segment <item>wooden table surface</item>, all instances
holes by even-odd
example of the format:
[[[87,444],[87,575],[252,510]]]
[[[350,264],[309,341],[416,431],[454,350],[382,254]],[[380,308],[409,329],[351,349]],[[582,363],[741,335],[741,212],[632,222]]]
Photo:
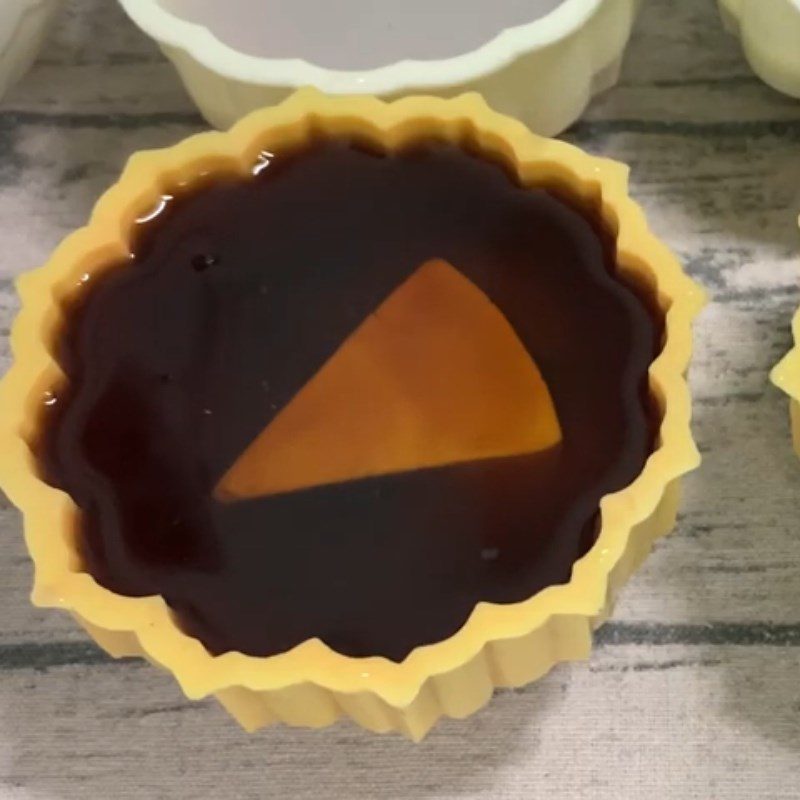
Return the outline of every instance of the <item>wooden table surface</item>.
[[[0,800],[142,798],[388,798],[572,798],[743,799],[800,797],[800,465],[790,448],[785,399],[766,382],[769,369],[789,346],[788,322],[799,299],[800,103],[774,93],[751,75],[735,40],[722,32],[712,0],[646,0],[618,87],[597,100],[566,137],[593,152],[619,158],[632,165],[632,191],[649,213],[652,225],[714,296],[697,327],[697,354],[691,375],[695,399],[695,430],[704,458],[703,468],[688,480],[680,522],[627,588],[589,663],[561,666],[529,689],[500,692],[489,707],[466,722],[445,721],[418,747],[398,737],[374,737],[344,723],[322,733],[276,728],[248,737],[212,702],[189,704],[170,677],[136,662],[111,662],[63,614],[33,610],[27,601],[32,572],[21,539],[19,514],[5,502],[0,503],[3,550],[0,593]],[[167,144],[204,127],[168,64],[110,0],[70,0],[36,68],[0,107],[0,368],[8,363],[7,332],[16,304],[11,277],[42,262],[61,237],[85,220],[94,201],[134,150]]]

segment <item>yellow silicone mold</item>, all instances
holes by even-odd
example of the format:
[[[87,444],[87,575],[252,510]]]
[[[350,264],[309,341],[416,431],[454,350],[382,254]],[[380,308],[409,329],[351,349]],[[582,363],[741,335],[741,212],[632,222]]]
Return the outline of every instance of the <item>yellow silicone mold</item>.
[[[773,383],[784,391],[790,397],[790,417],[792,436],[795,450],[800,456],[800,310],[798,310],[793,318],[792,327],[794,346],[780,362],[772,369],[771,378]]]
[[[26,543],[35,564],[33,600],[37,605],[67,609],[112,657],[140,655],[172,673],[190,699],[214,695],[248,731],[276,722],[321,728],[346,715],[373,732],[398,731],[419,741],[440,716],[465,717],[485,704],[496,687],[520,686],[541,677],[559,661],[588,658],[593,628],[607,617],[616,592],[649,551],[654,540],[673,527],[678,502],[680,477],[698,465],[699,456],[690,434],[690,396],[684,377],[691,353],[691,321],[703,303],[703,291],[687,277],[670,251],[649,232],[641,209],[627,196],[627,167],[585,153],[565,143],[536,136],[518,122],[491,111],[474,93],[451,100],[411,97],[388,104],[373,98],[332,98],[303,89],[278,106],[253,113],[227,133],[210,132],[194,136],[169,149],[134,154],[119,181],[98,201],[88,225],[67,238],[44,267],[19,279],[22,308],[10,334],[15,362],[0,388],[0,479],[11,500],[23,511]],[[470,144],[505,160],[526,184],[558,185],[596,203],[617,234],[619,268],[628,278],[653,289],[665,316],[664,347],[650,369],[650,384],[663,412],[657,447],[633,484],[601,501],[601,529],[595,546],[575,565],[569,583],[545,589],[523,603],[504,605],[480,603],[462,628],[447,640],[415,649],[401,664],[378,657],[356,659],[338,654],[314,638],[281,655],[259,658],[233,652],[215,657],[177,627],[162,597],[132,598],[111,593],[83,571],[74,544],[76,508],[68,496],[41,481],[28,442],[35,431],[37,409],[62,376],[51,352],[61,319],[61,300],[85,288],[101,271],[129,256],[130,229],[172,189],[219,170],[249,175],[262,152],[304,141],[312,133],[356,135],[393,149],[419,137],[435,136]]]

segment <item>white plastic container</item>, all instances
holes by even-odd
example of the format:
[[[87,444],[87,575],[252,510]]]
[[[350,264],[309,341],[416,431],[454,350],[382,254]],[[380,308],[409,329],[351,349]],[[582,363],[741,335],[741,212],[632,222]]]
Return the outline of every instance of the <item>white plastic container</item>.
[[[352,0],[327,4],[344,14],[313,13],[327,7],[325,0],[295,2],[250,0],[250,13],[242,13],[247,0],[119,0],[131,18],[158,43],[177,68],[187,88],[203,114],[213,125],[224,128],[257,107],[277,103],[296,88],[310,84],[329,94],[374,94],[387,98],[409,93],[424,93],[451,96],[469,90],[479,90],[496,110],[519,117],[538,133],[556,135],[579,117],[593,94],[614,84],[639,0]],[[282,57],[270,57],[270,46],[253,38],[270,24],[263,7],[281,10],[273,16],[298,43],[295,57],[288,57],[286,42],[278,37],[272,47]],[[314,41],[326,43],[328,67],[320,65],[326,58],[315,58]],[[407,56],[398,58],[398,35],[410,43]],[[220,7],[225,7],[225,20],[215,26],[209,21]],[[369,63],[369,54],[386,53],[389,62]],[[439,26],[438,38],[427,28],[434,18]],[[341,49],[331,56],[331,42]],[[451,20],[440,17],[449,7]],[[357,66],[342,69],[349,59]]]
[[[744,52],[754,71],[767,83],[776,89],[789,95],[800,98],[800,0],[719,0],[719,5],[724,24],[729,31],[740,36]]]
[[[39,52],[51,22],[61,0],[0,0],[0,98],[29,69]]]

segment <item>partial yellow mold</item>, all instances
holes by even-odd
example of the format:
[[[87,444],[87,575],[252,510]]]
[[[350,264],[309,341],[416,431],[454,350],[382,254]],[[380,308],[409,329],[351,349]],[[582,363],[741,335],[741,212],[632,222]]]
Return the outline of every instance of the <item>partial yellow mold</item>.
[[[783,390],[790,397],[790,417],[792,436],[795,450],[800,456],[800,310],[798,310],[793,318],[792,327],[794,346],[786,355],[773,369],[771,373],[771,378],[774,384]]]
[[[617,591],[650,550],[653,541],[673,527],[679,496],[679,478],[700,463],[690,432],[690,394],[684,377],[691,353],[691,322],[705,300],[702,290],[686,276],[670,250],[649,232],[641,209],[627,196],[627,167],[585,153],[566,143],[535,136],[520,123],[492,111],[473,93],[451,100],[415,96],[387,104],[373,98],[332,98],[303,89],[278,106],[253,113],[226,133],[202,133],[168,149],[134,154],[119,181],[97,203],[88,225],[67,238],[44,267],[19,279],[22,307],[10,336],[15,362],[0,387],[0,481],[12,501],[23,511],[26,543],[35,564],[33,600],[37,605],[67,609],[112,657],[139,655],[171,672],[191,699],[214,695],[248,731],[276,722],[322,728],[345,715],[373,732],[398,731],[419,741],[440,716],[465,717],[485,705],[496,687],[520,686],[541,677],[560,661],[588,658],[593,629],[607,617]],[[505,159],[527,184],[559,185],[598,203],[606,220],[617,232],[619,268],[632,280],[654,288],[665,319],[664,348],[650,368],[650,385],[664,412],[657,447],[637,479],[625,489],[602,498],[600,535],[592,550],[575,564],[570,583],[545,589],[523,603],[504,605],[480,603],[460,631],[444,641],[415,649],[401,664],[380,657],[354,658],[338,654],[316,638],[280,655],[259,658],[232,652],[216,657],[176,626],[162,597],[132,598],[111,593],[83,571],[73,543],[76,509],[70,497],[40,481],[28,443],[44,393],[61,375],[50,350],[60,322],[59,299],[127,256],[133,222],[149,212],[170,189],[221,169],[249,175],[261,152],[303,141],[312,133],[359,135],[390,149],[431,135],[473,145]]]

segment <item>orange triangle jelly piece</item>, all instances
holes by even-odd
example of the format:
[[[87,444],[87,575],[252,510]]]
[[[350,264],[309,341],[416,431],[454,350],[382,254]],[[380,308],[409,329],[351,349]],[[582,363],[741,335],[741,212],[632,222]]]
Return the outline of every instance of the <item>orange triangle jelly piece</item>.
[[[226,502],[380,475],[482,459],[531,453],[550,447],[561,439],[560,425],[545,381],[506,319],[483,292],[444,260],[427,261],[361,324],[250,445],[219,482],[215,495]]]

